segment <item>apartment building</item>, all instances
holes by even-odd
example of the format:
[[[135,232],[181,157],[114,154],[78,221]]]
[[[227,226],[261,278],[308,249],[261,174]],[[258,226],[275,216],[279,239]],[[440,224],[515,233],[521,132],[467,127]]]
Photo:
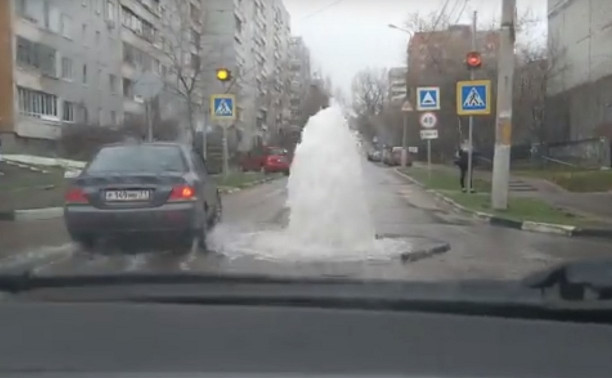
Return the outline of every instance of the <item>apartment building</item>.
[[[604,135],[612,137],[612,46],[609,42],[612,38],[612,2],[605,0],[578,1],[574,0],[548,0],[548,29],[550,69],[547,85],[547,94],[549,98],[547,110],[551,138],[561,141],[585,139]]]
[[[388,97],[389,101],[393,104],[402,104],[406,98],[407,92],[407,84],[406,80],[408,71],[407,67],[394,67],[388,70]]]
[[[463,75],[466,80],[470,76],[465,64],[465,55],[472,50],[472,31],[470,25],[452,25],[446,30],[415,33],[410,40],[408,47],[408,77],[409,85],[413,86],[417,84],[431,85],[441,83],[455,78],[459,79]],[[499,43],[499,36],[497,31],[487,31],[476,32],[476,42],[477,50],[481,53],[483,61],[482,69],[476,72],[477,76],[489,76],[497,70],[497,54]]]
[[[200,69],[201,59],[201,36],[204,30],[204,8],[202,0],[120,0],[121,12],[121,49],[122,53],[121,72],[121,83],[126,124],[143,124],[145,119],[145,103],[136,89],[137,83],[147,73],[152,73],[158,77],[162,90],[152,101],[152,117],[157,121],[173,120],[184,131],[179,135],[185,139],[189,138],[189,127],[196,127],[203,116],[204,97],[198,86],[191,99],[192,104],[190,116],[184,89],[177,75],[179,70],[189,79],[188,69]],[[190,39],[182,38],[182,34],[187,34]],[[199,80],[201,75],[194,74],[194,78]]]
[[[290,59],[289,63],[290,73],[290,102],[291,124],[297,126],[301,126],[304,116],[302,112],[304,106],[304,102],[310,89],[312,78],[310,56],[310,52],[308,48],[301,37],[292,37],[290,44]]]
[[[204,65],[210,71],[205,77],[204,85],[206,96],[227,91],[237,96],[238,119],[232,129],[240,143],[240,149],[247,150],[255,143],[263,143],[280,128],[284,121],[282,108],[286,106],[278,96],[286,91],[283,84],[286,74],[287,48],[290,34],[289,15],[281,0],[205,0],[205,32],[203,36],[205,49],[203,53]],[[235,81],[228,85],[223,85],[215,80],[214,69],[224,67],[232,71]]]
[[[0,108],[0,131],[10,134],[11,141],[27,140],[29,144],[44,144],[51,149],[60,137],[64,126],[69,124],[117,127],[135,123],[144,127],[145,108],[143,99],[135,94],[134,87],[144,73],[152,72],[158,75],[164,89],[153,101],[154,121],[175,120],[186,132],[189,125],[185,101],[169,84],[177,81],[170,71],[176,70],[164,49],[164,25],[182,15],[176,14],[176,3],[187,9],[194,25],[202,22],[202,0],[12,0],[0,2],[0,15],[3,19],[0,28],[2,35],[0,66],[2,98]],[[194,108],[200,109],[203,102],[203,96],[194,96]],[[194,48],[192,61],[199,59]],[[200,113],[193,118],[202,118]]]
[[[0,2],[0,36],[2,41],[0,59],[0,131],[8,135],[2,137],[9,149],[26,140],[36,144],[52,146],[54,141],[60,138],[63,125],[76,123],[112,126],[121,122],[123,113],[120,81],[121,42],[118,29],[119,9],[117,0],[11,0]]]

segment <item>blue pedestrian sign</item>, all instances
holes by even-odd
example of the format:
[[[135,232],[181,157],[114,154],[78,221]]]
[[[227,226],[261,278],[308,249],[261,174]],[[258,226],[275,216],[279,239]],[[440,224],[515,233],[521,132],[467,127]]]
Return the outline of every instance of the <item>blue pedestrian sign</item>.
[[[457,94],[457,115],[489,115],[491,112],[491,84],[490,80],[474,80],[472,81],[463,81],[457,82],[457,86],[456,90]]]
[[[227,94],[222,94],[218,95],[211,95],[211,120],[236,120],[235,101],[235,96]]]
[[[440,91],[439,87],[417,87],[417,111],[423,111],[440,110]]]

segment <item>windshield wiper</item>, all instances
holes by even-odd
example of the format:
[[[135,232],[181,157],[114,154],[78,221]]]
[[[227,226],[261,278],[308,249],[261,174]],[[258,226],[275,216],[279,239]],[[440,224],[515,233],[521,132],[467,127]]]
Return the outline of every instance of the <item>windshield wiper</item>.
[[[612,260],[606,259],[604,260],[593,260],[573,262],[560,265],[552,269],[534,274],[524,279],[523,284],[528,287],[541,290],[544,295],[557,295],[559,299],[567,301],[603,301],[612,299]]]

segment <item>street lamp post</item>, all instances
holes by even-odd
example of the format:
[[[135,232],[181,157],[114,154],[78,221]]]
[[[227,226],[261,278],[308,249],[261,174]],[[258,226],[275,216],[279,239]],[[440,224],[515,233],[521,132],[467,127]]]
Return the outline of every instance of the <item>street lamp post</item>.
[[[402,129],[402,147],[401,166],[406,168],[407,162],[407,140],[408,118],[408,114],[411,110],[406,107],[407,103],[409,105],[407,82],[406,84],[406,92],[407,90],[406,98],[402,107],[403,128]],[[407,33],[409,36],[409,41],[411,37],[412,39],[413,32],[407,29],[398,26],[393,24],[388,24],[388,27],[394,29]]]

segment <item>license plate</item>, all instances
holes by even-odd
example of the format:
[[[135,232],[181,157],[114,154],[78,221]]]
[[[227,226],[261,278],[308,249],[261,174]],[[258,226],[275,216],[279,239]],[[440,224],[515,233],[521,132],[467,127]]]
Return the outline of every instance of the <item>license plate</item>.
[[[130,201],[146,201],[150,199],[151,193],[149,190],[111,190],[105,192],[105,200],[109,202]]]

